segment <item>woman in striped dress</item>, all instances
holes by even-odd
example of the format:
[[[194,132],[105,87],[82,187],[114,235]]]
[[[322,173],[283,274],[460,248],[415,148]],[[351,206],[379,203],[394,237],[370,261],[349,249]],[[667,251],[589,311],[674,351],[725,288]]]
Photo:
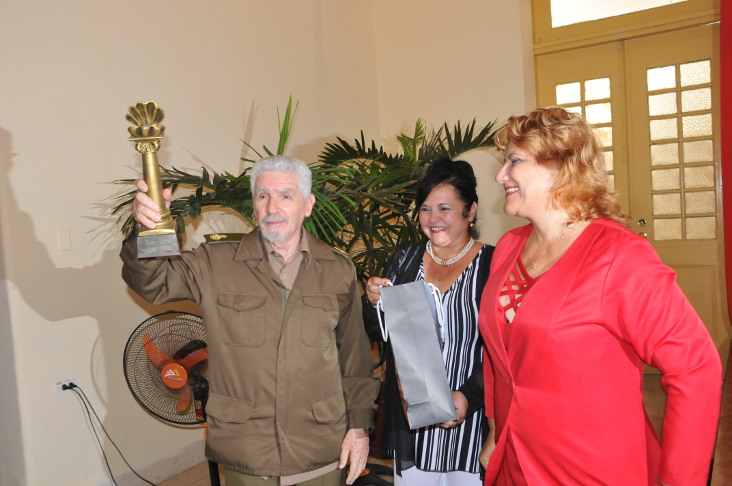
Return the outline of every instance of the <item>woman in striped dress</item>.
[[[477,208],[476,178],[468,162],[442,159],[432,164],[418,187],[416,202],[421,227],[428,241],[397,250],[383,277],[371,277],[367,283],[364,307],[364,321],[372,341],[382,340],[374,305],[380,300],[380,286],[424,280],[436,286],[441,292],[445,319],[444,326],[445,339],[443,357],[458,417],[455,421],[410,431],[402,405],[392,351],[387,342],[386,374],[384,385],[385,411],[383,437],[385,450],[395,458],[395,484],[404,486],[481,485],[479,455],[487,430],[483,409],[482,343],[477,327],[478,305],[488,274],[493,246],[474,241],[478,236],[474,224]]]

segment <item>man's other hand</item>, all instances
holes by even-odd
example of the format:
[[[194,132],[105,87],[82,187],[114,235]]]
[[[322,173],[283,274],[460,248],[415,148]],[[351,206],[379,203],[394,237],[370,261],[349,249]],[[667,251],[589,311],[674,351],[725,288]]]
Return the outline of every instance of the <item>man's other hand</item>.
[[[346,484],[351,485],[360,475],[365,468],[369,450],[369,437],[362,428],[349,429],[342,443],[342,445],[339,468],[343,469],[350,463]]]

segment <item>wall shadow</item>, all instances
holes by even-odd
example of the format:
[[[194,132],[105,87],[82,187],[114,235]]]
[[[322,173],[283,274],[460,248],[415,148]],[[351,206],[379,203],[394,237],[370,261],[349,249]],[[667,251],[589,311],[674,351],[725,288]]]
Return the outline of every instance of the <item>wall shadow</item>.
[[[29,350],[13,348],[13,329],[19,329],[20,323],[12,322],[8,289],[44,321],[24,322],[22,326],[42,326],[32,331],[38,338],[38,348],[44,351],[33,366],[44,366],[48,369],[70,369],[65,363],[80,356],[87,358],[93,383],[79,382],[81,387],[94,404],[101,401],[107,410],[97,410],[112,438],[128,435],[130,411],[131,397],[121,369],[122,356],[128,336],[146,317],[172,309],[194,312],[198,309],[192,304],[183,303],[161,306],[150,305],[124,286],[120,274],[119,246],[104,249],[96,262],[81,268],[57,268],[45,245],[36,236],[34,219],[19,207],[10,177],[13,165],[12,138],[8,130],[0,128],[0,177],[2,245],[0,251],[0,367],[4,372],[4,391],[0,396],[0,408],[3,412],[0,421],[0,484],[26,484],[28,472],[25,468],[27,450],[21,426],[21,406],[19,402],[17,377],[27,374],[29,370],[19,370],[16,356]],[[60,333],[53,326],[69,326],[69,334],[85,324],[77,319],[93,320],[97,327],[98,337],[89,349],[65,341],[66,348],[51,340]],[[130,471],[122,462],[106,436],[102,434],[104,447],[115,477]],[[52,472],[58,484],[78,484],[79,476],[91,472],[73,468]],[[141,428],[138,441],[155,441],[151,427],[146,421],[132,426]],[[128,460],[135,454],[129,438],[121,450]],[[29,395],[39,395],[50,383],[44,383],[29,388]],[[81,425],[88,418],[80,402],[78,417],[71,417]],[[103,456],[85,457],[85,460],[99,461],[101,469],[107,474]],[[135,304],[148,316],[132,320]],[[146,466],[146,458],[129,461],[135,468]],[[90,441],[90,450],[96,450],[90,428],[90,435],[81,439]],[[54,432],[29,429],[25,433],[35,435]],[[50,445],[66,439],[58,436],[50,438]],[[37,453],[43,454],[47,446],[43,444]],[[26,423],[35,419],[25,416]],[[47,407],[54,407],[50,399]],[[56,412],[49,408],[49,416]]]
[[[17,445],[22,444],[22,434],[15,354],[9,299],[9,286],[6,264],[11,255],[7,254],[6,241],[7,231],[2,231],[0,238],[0,369],[3,370],[4,393],[0,394],[0,408],[3,412],[0,416],[0,435],[3,439],[0,443],[0,484],[25,484],[26,477],[24,449]],[[8,131],[0,128],[0,169],[12,166],[11,138]],[[6,228],[8,224],[5,217],[6,203],[9,195],[6,178],[0,176],[0,228]],[[8,171],[2,170],[3,175]]]

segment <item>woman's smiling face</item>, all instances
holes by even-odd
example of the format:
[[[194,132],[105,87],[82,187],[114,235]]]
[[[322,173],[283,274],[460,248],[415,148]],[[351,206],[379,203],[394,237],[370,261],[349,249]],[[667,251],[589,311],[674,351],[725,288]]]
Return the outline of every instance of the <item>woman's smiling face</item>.
[[[465,204],[460,198],[455,188],[451,184],[443,183],[434,187],[420,207],[419,212],[419,219],[422,230],[435,247],[463,247],[467,241],[469,233],[469,224],[475,217],[477,206],[474,202],[468,214],[464,216],[464,208]]]
[[[505,192],[504,212],[508,215],[532,219],[551,209],[551,190],[554,184],[557,174],[556,170],[544,164],[539,164],[531,153],[509,142],[506,148],[504,162],[496,177],[496,181],[504,186]]]

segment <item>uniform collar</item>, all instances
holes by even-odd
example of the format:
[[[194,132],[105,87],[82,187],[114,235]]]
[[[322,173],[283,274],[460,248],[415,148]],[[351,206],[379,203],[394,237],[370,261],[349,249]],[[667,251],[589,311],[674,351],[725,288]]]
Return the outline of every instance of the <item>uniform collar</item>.
[[[261,260],[265,259],[265,251],[264,246],[259,228],[256,228],[249,233],[243,236],[238,246],[234,259],[235,261],[256,260]],[[308,252],[308,260],[335,260],[334,250],[327,244],[316,238],[302,227],[301,249]]]
[[[309,247],[308,240],[305,236],[305,230],[301,226],[300,231],[300,237],[293,259],[298,254],[302,254],[302,258],[305,264],[305,268],[308,268],[312,258]],[[260,240],[263,247],[263,251],[267,254],[274,255],[280,255],[270,242],[263,237],[260,231]]]

